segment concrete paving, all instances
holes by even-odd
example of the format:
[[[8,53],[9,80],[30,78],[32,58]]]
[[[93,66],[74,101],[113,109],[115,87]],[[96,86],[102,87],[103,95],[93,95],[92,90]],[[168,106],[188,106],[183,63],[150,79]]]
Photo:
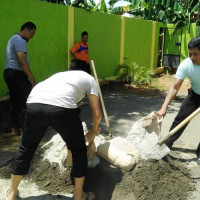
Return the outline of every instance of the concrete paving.
[[[134,94],[124,94],[110,93],[112,94],[103,96],[106,109],[109,120],[111,130],[113,137],[121,136],[122,137],[127,137],[127,135],[131,129],[132,125],[138,120],[145,116],[154,111],[158,111],[160,108],[164,100],[164,95],[162,99],[145,97]],[[200,118],[200,114],[193,119],[185,130],[182,136],[177,141],[181,141],[195,148],[196,148],[200,140],[200,130],[199,126]],[[161,129],[161,137],[167,134],[172,123],[179,109],[182,102],[186,95],[187,94],[182,94],[177,96],[177,97],[171,104],[168,109],[168,111],[163,121]],[[90,109],[88,105],[81,107],[81,116],[82,120],[86,122],[88,128],[91,127],[91,114]],[[102,132],[106,134],[107,130],[104,117],[103,116],[101,124]]]

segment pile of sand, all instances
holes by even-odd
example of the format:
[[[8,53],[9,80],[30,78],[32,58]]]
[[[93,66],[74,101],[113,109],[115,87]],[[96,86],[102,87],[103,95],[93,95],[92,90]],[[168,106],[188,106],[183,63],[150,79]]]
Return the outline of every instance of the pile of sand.
[[[29,173],[26,178],[30,180],[38,185],[39,189],[47,191],[54,194],[62,192],[67,193],[73,193],[74,190],[73,185],[73,181],[74,181],[71,175],[71,168],[67,167],[64,167],[63,163],[62,162],[63,150],[65,146],[65,144],[60,135],[56,133],[51,139],[51,140],[44,144],[43,146],[39,147],[32,161],[31,167]],[[94,159],[90,160],[88,166],[91,167],[95,167],[100,162],[98,157],[96,156],[95,155]],[[95,142],[96,146],[103,142],[104,142],[103,136],[99,136],[95,138]],[[87,130],[84,126],[84,131],[86,134]]]
[[[167,157],[165,160],[140,160],[133,172],[130,173],[126,172],[123,177],[121,182],[116,186],[114,194],[113,199],[119,199],[119,195],[125,199],[130,193],[134,193],[136,199],[139,200],[186,200],[190,191],[195,191],[194,181],[190,177],[190,171],[181,164],[180,162],[172,160]]]
[[[47,131],[54,133],[53,137],[46,143],[37,149],[37,150],[32,161],[31,167],[29,173],[26,178],[30,180],[38,185],[39,189],[47,191],[54,194],[62,192],[67,193],[73,193],[74,188],[73,187],[74,181],[71,175],[71,168],[63,166],[62,159],[63,155],[66,151],[64,150],[65,146],[65,142],[62,139],[59,134],[56,133],[52,128]],[[91,160],[89,161],[88,166],[91,167],[95,167],[100,162],[98,157],[96,156]],[[104,142],[104,137],[100,135],[95,138],[95,145],[97,146]],[[86,124],[83,122],[84,133],[86,134],[88,130]]]
[[[74,190],[73,185],[73,179],[71,176],[71,168],[65,168],[65,170],[60,171],[60,165],[56,162],[51,162],[47,159],[43,159],[45,155],[41,154],[41,151],[38,151],[36,155],[35,155],[32,163],[33,163],[30,169],[29,173],[26,177],[26,179],[30,180],[38,185],[38,188],[41,190],[47,191],[52,194],[55,194],[63,192],[66,193],[73,193]]]
[[[108,198],[104,198],[104,200],[112,199],[114,200],[129,199],[134,200],[133,195],[136,200],[186,200],[190,191],[195,190],[193,179],[190,178],[190,171],[186,168],[180,162],[172,160],[168,157],[161,160],[140,160],[132,172],[125,172],[119,169],[110,167],[110,164],[102,160],[100,164],[93,168],[89,168],[89,172],[86,178],[86,191],[95,191],[97,197],[101,195],[101,191],[111,190],[112,192]],[[58,136],[54,136],[55,143],[49,142],[41,148],[38,148],[31,165],[29,173],[25,178],[37,184],[38,189],[46,191],[52,194],[63,193],[68,193],[72,194],[74,190],[73,179],[71,176],[71,168],[63,168],[60,163],[59,152],[61,151],[64,144],[60,141]],[[0,178],[10,178],[10,164],[7,165],[0,168]],[[101,143],[103,138],[100,138],[99,143]],[[60,146],[56,150],[56,145]],[[109,171],[105,170],[105,168],[109,168]],[[96,199],[102,199],[101,197]]]

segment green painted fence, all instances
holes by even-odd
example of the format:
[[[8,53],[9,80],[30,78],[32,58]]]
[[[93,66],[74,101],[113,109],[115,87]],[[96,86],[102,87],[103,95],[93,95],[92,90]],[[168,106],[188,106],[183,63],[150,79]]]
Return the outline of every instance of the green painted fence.
[[[153,26],[152,25],[152,21],[145,21],[137,19],[127,18],[125,21],[125,42],[124,57],[129,59],[136,58],[135,60],[137,64],[142,65],[146,65],[150,67],[151,60],[152,40],[152,30]]]
[[[5,62],[5,50],[8,39],[15,33],[19,32],[22,24],[28,21],[31,21],[35,23],[37,27],[36,33],[33,39],[29,41],[28,46],[28,55],[30,63],[30,66],[35,77],[37,82],[43,80],[56,72],[66,70],[67,68],[67,58],[68,50],[67,46],[68,24],[68,11],[67,7],[59,5],[42,2],[34,0],[19,0],[15,1],[11,0],[1,0],[0,3],[0,39],[0,96],[5,96],[8,92],[5,83],[3,79],[3,73]]]
[[[110,77],[114,75],[114,69],[119,65],[120,53],[120,46],[121,24],[121,20],[120,16],[114,15],[109,15],[97,12],[90,12],[80,9],[75,9],[74,16],[74,34],[75,42],[80,41],[80,33],[85,30],[89,32],[89,55],[91,60],[94,60],[95,65],[97,69],[97,73],[99,78],[103,78]]]
[[[5,50],[8,39],[14,34],[18,32],[22,24],[28,21],[34,22],[37,26],[35,37],[28,43],[28,56],[30,61],[30,65],[37,82],[41,81],[53,74],[57,72],[67,70],[70,61],[69,50],[75,42],[80,41],[81,37],[81,32],[86,30],[89,34],[89,55],[90,59],[94,60],[98,76],[101,79],[115,76],[116,68],[123,62],[124,57],[134,61],[139,65],[145,65],[155,69],[157,61],[158,41],[160,27],[167,27],[167,25],[155,22],[123,17],[116,15],[110,15],[98,12],[91,12],[81,9],[35,0],[0,0],[0,57],[0,97],[4,96],[9,92],[3,79],[3,74],[5,62]],[[183,41],[184,45],[181,46],[181,57],[187,57],[187,44],[191,37],[196,35],[193,28],[191,35],[184,31]]]

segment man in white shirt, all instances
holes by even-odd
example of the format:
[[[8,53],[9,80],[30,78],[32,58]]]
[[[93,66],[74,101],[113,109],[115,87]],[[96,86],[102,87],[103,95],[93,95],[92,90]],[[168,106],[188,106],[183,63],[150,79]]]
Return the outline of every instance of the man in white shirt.
[[[27,174],[29,169],[30,163],[37,148],[49,125],[56,130],[61,136],[72,153],[73,163],[72,173],[75,180],[75,185],[74,200],[84,200],[89,199],[91,200],[95,198],[94,192],[87,193],[83,192],[83,186],[87,169],[87,151],[82,124],[79,115],[79,109],[76,104],[87,95],[91,107],[93,124],[92,131],[99,135],[100,129],[99,124],[101,120],[101,113],[98,94],[97,85],[94,78],[86,72],[77,69],[58,73],[38,84],[34,87],[29,96],[27,102],[27,109],[24,127],[24,133],[21,140],[19,150],[12,165],[11,185],[9,189],[6,193],[8,199],[12,200],[17,198],[17,188],[23,176]]]
[[[165,116],[167,109],[168,106],[175,97],[179,90],[186,76],[187,77],[189,78],[191,83],[191,87],[188,91],[188,95],[187,96],[183,102],[179,111],[170,129],[171,130],[174,128],[186,118],[200,106],[200,36],[199,38],[195,38],[190,41],[188,45],[189,55],[189,57],[182,61],[177,70],[173,84],[170,89],[161,108],[158,112],[161,116]],[[171,137],[167,140],[165,144],[170,148],[172,148],[173,143],[179,138],[188,124],[187,124],[178,131]],[[200,165],[200,144],[197,149],[197,161]]]

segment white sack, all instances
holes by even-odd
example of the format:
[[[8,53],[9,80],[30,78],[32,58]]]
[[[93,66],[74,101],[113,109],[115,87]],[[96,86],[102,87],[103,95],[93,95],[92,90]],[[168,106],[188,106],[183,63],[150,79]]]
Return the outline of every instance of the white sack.
[[[143,159],[160,159],[167,155],[170,151],[170,149],[164,144],[161,146],[158,145],[158,142],[160,139],[161,124],[157,112],[153,112],[151,113],[145,117],[144,117],[135,123],[134,124],[131,129],[126,139],[131,142],[132,145],[138,150],[141,155],[142,160]]]
[[[113,165],[127,171],[131,171],[135,166],[139,158],[139,154],[138,152],[131,143],[129,143],[126,139],[119,137],[117,137],[113,139],[98,146],[97,151],[97,155],[101,157]]]

